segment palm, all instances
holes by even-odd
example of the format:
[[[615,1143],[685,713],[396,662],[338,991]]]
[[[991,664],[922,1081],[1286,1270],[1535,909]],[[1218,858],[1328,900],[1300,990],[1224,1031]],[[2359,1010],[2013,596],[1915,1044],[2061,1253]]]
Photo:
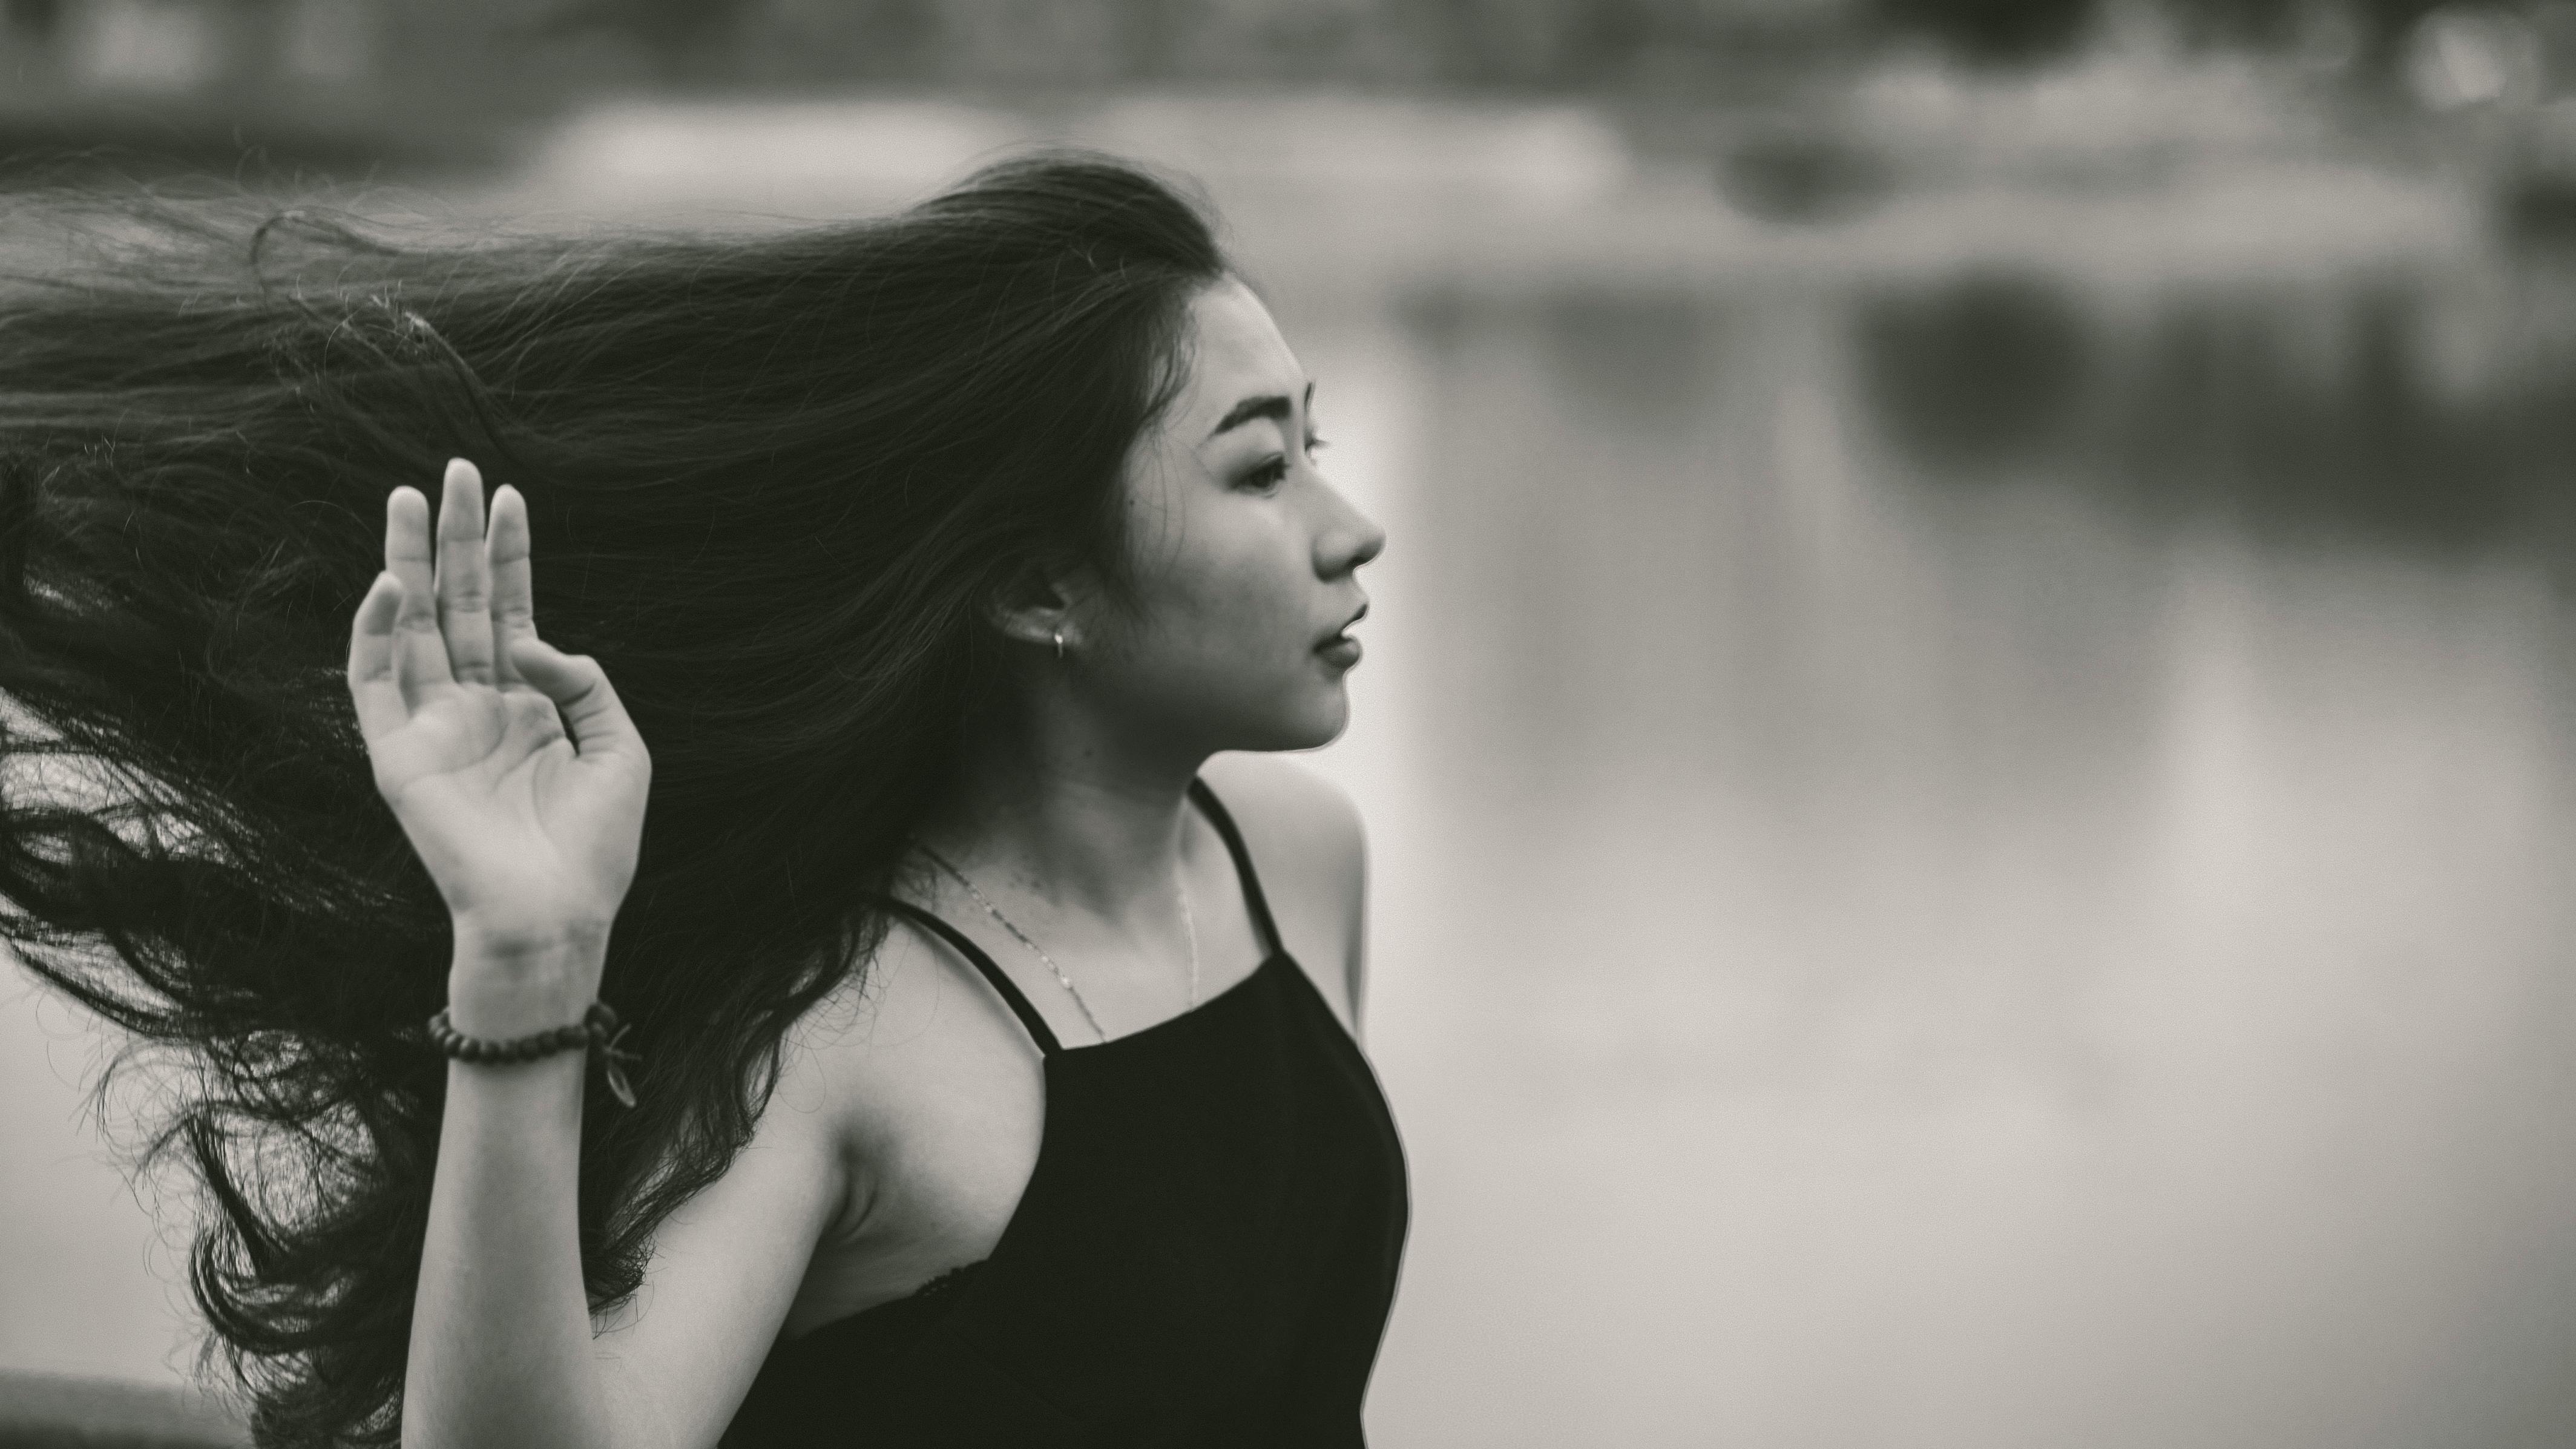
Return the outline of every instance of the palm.
[[[633,841],[619,837],[618,828],[641,815],[641,782],[581,760],[559,724],[552,701],[534,689],[459,685],[424,701],[407,724],[375,747],[379,785],[457,916],[503,921],[539,920],[548,902],[594,902],[610,912],[634,869]],[[471,852],[434,859],[461,843]]]
[[[353,633],[350,679],[377,784],[460,925],[504,940],[545,940],[605,929],[633,876],[650,763],[604,676],[537,642],[527,603],[529,567],[523,506],[511,489],[495,497],[489,539],[485,538],[479,476],[462,461],[450,465],[435,557],[428,536],[425,498],[400,488],[388,502],[387,573],[362,603]],[[539,646],[519,654],[539,675],[533,684],[513,662],[511,645],[524,638]]]

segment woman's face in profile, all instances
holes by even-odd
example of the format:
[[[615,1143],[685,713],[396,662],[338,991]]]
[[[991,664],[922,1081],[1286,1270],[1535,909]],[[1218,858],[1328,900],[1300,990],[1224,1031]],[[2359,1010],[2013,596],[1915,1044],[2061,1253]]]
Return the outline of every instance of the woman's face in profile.
[[[1094,609],[1084,621],[1087,673],[1107,696],[1136,711],[1140,728],[1171,732],[1184,748],[1273,750],[1315,747],[1337,737],[1349,716],[1344,678],[1359,656],[1354,640],[1331,643],[1367,603],[1354,571],[1383,548],[1385,532],[1330,485],[1316,466],[1313,387],[1266,308],[1250,290],[1229,277],[1200,291],[1190,306],[1186,340],[1187,382],[1162,418],[1132,449],[1126,477],[1129,549],[1139,597],[1134,611]]]

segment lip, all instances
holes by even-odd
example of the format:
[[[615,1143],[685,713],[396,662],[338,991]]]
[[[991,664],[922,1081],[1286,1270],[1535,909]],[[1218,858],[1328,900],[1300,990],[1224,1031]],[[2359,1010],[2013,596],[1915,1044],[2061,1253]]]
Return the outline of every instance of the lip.
[[[1366,615],[1368,606],[1365,600],[1356,612],[1333,633],[1328,635],[1315,646],[1313,652],[1329,663],[1344,668],[1357,664],[1364,652],[1360,641],[1347,635],[1346,631]]]
[[[1368,611],[1368,603],[1364,600],[1357,610],[1337,628],[1321,638],[1316,647],[1320,649],[1339,642],[1348,629],[1365,617]]]

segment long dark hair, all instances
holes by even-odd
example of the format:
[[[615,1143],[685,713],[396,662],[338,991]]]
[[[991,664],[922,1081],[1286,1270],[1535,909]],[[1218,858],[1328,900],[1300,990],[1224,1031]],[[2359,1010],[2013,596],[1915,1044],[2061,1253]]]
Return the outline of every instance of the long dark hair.
[[[1151,175],[1104,156],[1055,152],[1010,159],[897,216],[744,238],[642,233],[405,245],[345,214],[147,198],[88,200],[85,258],[0,280],[0,933],[41,978],[195,1069],[146,1151],[185,1163],[210,1201],[192,1253],[192,1287],[267,1445],[394,1441],[445,1076],[423,1024],[443,1004],[450,932],[443,904],[375,788],[342,677],[354,604],[380,566],[385,495],[461,454],[524,493],[535,547],[536,622],[550,643],[602,661],[654,754],[639,872],[615,924],[602,992],[634,1026],[640,1106],[588,1095],[578,1209],[585,1279],[595,1309],[635,1291],[654,1226],[729,1166],[769,1098],[785,1029],[860,968],[885,926],[864,898],[891,885],[901,843],[949,778],[962,720],[1000,679],[1006,648],[981,606],[1031,563],[1088,563],[1119,583],[1123,459],[1180,385],[1188,296],[1227,269],[1203,209]]]

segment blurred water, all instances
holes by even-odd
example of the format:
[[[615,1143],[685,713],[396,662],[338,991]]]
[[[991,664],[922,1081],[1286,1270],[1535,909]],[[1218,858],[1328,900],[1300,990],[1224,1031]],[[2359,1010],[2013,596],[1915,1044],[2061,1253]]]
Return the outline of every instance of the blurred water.
[[[2569,457],[2443,443],[2458,414],[2546,434],[2576,369],[2494,376],[2454,398],[2425,376],[2430,302],[2401,288],[2233,303],[2186,288],[2130,315],[2034,277],[1964,276],[1860,295],[1827,283],[1657,298],[1433,298],[1400,336],[1343,343],[1393,434],[1379,487],[1392,531],[1347,771],[1377,835],[1374,1043],[1413,1150],[1420,1218],[1371,1416],[1388,1444],[2247,1445],[2534,1444],[2576,1438],[2576,1154],[2576,1006],[2566,985],[2571,615],[2540,541]],[[1311,359],[1339,409],[1345,352]],[[2210,317],[2242,347],[2182,343]],[[2518,341],[2521,318],[2496,316],[2482,348]]]
[[[1653,206],[1575,234],[1543,195],[1504,234],[1452,197],[1442,216],[1295,218],[1276,174],[1221,196],[1312,373],[1332,470],[1388,526],[1350,735],[1314,759],[1362,799],[1375,851],[1369,1041],[1412,1154],[1416,1226],[1368,1417],[1384,1445],[1736,1444],[1991,1449],[2528,1445],[2576,1439],[2576,1011],[2562,883],[2576,854],[2566,494],[2576,373],[2576,291],[2551,264],[2458,245],[2365,247],[2422,219],[2325,211],[2274,235],[2253,215],[2218,249],[2114,244],[2169,202],[2035,200],[1894,240],[1771,236],[1741,264],[1655,251]],[[0,1012],[8,1090],[0,1117],[0,1364],[157,1373],[166,1292],[134,1270],[149,1234],[57,1121],[70,1090],[38,1066],[23,1000]],[[1350,276],[1314,251],[1401,246],[1444,260]]]

